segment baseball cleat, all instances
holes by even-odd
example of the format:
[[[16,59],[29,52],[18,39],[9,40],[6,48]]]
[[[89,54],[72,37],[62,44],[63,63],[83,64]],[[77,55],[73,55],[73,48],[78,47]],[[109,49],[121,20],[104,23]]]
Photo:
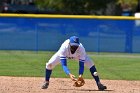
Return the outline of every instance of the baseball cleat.
[[[105,90],[106,88],[107,90],[107,87],[100,83],[99,85],[98,83],[98,89],[101,91]]]
[[[47,89],[49,85],[50,84],[45,82],[41,88],[43,89]]]

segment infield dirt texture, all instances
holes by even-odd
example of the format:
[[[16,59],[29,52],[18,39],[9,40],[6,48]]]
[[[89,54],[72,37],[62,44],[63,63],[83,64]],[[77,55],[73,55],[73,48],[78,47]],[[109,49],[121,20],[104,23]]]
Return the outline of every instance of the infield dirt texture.
[[[105,91],[98,91],[97,86],[95,84],[94,80],[90,79],[85,79],[86,84],[82,87],[79,88],[73,87],[73,82],[68,78],[51,78],[50,83],[50,84],[49,88],[44,90],[42,88],[41,90],[42,83],[43,85],[44,78],[36,77],[14,77],[0,76],[0,93],[140,93],[140,81],[135,81],[117,80],[101,80],[103,84],[104,84],[109,88]]]

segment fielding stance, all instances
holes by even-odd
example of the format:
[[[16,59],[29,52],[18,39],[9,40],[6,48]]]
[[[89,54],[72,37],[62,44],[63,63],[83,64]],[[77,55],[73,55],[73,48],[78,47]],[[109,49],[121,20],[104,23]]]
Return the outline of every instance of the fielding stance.
[[[49,81],[51,74],[53,68],[60,63],[62,64],[62,67],[65,73],[74,81],[75,81],[75,77],[70,71],[67,66],[67,59],[77,59],[79,62],[79,77],[82,77],[84,70],[84,65],[88,67],[91,73],[91,74],[95,80],[99,90],[104,90],[108,88],[102,84],[101,83],[98,75],[95,66],[92,61],[87,55],[85,51],[85,49],[81,43],[79,42],[79,38],[75,36],[72,36],[63,43],[58,51],[58,52],[55,53],[49,61],[50,62],[46,63],[46,64],[45,81],[42,87],[42,89],[47,89],[49,85]]]

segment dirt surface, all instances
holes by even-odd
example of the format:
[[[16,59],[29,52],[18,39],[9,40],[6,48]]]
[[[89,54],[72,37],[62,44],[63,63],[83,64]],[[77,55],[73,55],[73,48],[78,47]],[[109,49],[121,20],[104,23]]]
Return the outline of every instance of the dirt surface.
[[[48,89],[41,89],[42,83],[43,85],[44,78],[36,77],[10,77],[0,76],[0,93],[140,93],[140,81],[134,81],[116,80],[101,80],[102,83],[106,85],[108,89],[104,91],[98,91],[97,87],[93,79],[87,79],[85,80],[86,84],[82,87],[78,88],[73,87],[73,83],[70,79],[62,78],[51,78],[50,83],[50,85]]]

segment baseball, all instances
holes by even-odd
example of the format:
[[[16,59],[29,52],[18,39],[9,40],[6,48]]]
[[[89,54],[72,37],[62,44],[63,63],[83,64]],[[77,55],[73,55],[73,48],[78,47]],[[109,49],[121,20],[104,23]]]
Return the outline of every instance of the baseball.
[[[92,73],[95,75],[93,76],[98,76],[98,73],[96,72]]]

